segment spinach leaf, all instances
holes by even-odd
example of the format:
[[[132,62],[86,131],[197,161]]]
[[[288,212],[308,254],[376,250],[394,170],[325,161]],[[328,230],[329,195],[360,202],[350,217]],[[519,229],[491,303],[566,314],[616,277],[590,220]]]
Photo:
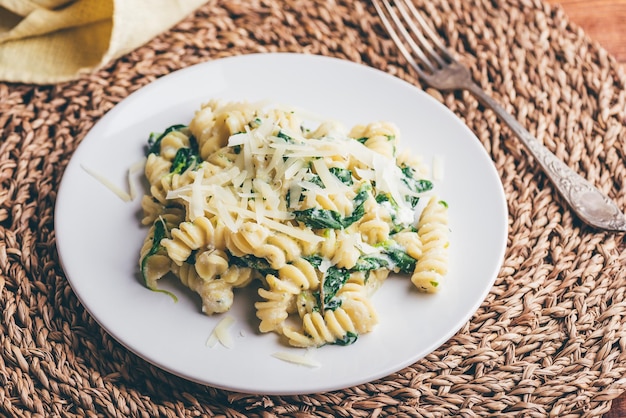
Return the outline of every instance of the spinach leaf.
[[[315,229],[323,229],[327,228],[336,229],[343,229],[343,217],[339,213],[335,211],[316,208],[310,208],[299,211],[294,211],[295,220],[302,222],[309,227]]]
[[[326,274],[323,279],[321,301],[324,309],[329,304],[336,294],[343,286],[349,278],[350,274],[348,270],[331,266],[326,272]]]
[[[148,282],[147,271],[146,271],[149,258],[155,255],[163,248],[160,243],[162,239],[166,236],[166,225],[162,219],[158,219],[154,225],[154,230],[151,248],[141,261],[140,267],[141,273],[145,286],[152,291],[166,294],[172,298],[175,302],[179,301],[176,295],[169,291],[157,288],[156,279],[153,284]]]
[[[164,137],[171,132],[176,131],[180,131],[188,126],[181,124],[176,124],[167,128],[163,133],[159,134],[151,133],[148,140],[148,146],[147,150],[146,155],[153,154],[160,155],[160,148],[161,142]]]
[[[393,247],[386,250],[386,253],[391,259],[401,272],[410,274],[414,271],[417,260],[410,256],[406,252],[399,248],[393,248]]]
[[[301,257],[303,258],[309,262],[313,267],[319,269],[323,260],[322,256],[316,255],[313,255],[309,256],[305,256]]]
[[[365,213],[365,203],[369,195],[370,186],[366,184],[362,186],[353,201],[354,209],[351,215],[344,217],[338,212],[331,210],[316,208],[311,208],[298,211],[294,211],[295,219],[314,229],[323,229],[327,228],[336,229],[342,229],[346,228],[363,217]]]
[[[334,343],[334,344],[342,346],[344,346],[352,344],[356,342],[358,338],[358,334],[348,331],[345,336],[340,339],[337,339]]]
[[[401,170],[403,174],[402,180],[408,188],[412,191],[416,193],[422,193],[431,190],[433,186],[432,182],[428,180],[415,178],[416,174],[414,168],[407,166],[402,166]],[[410,203],[412,207],[416,206],[419,200],[419,197],[411,196],[407,196],[407,201]]]
[[[199,250],[192,250],[190,254],[186,260],[185,259],[185,263],[193,265],[196,263],[196,258],[198,251]]]
[[[353,184],[352,176],[352,172],[348,169],[337,167],[332,167],[328,170],[343,183],[349,186]]]
[[[376,194],[375,201],[379,204],[386,202],[389,202],[393,207],[397,207],[397,206],[390,195],[391,194],[386,193]]]
[[[166,230],[165,225],[163,221],[159,219],[155,222],[154,227],[154,232],[152,241],[152,245],[149,251],[143,258],[141,262],[141,271],[144,282],[147,286],[146,268],[148,259],[155,254],[160,250],[161,246],[160,242],[164,238],[166,234]]]
[[[392,235],[402,231],[409,230],[416,232],[415,226],[398,223],[396,223],[397,219],[397,214],[399,210],[399,207],[395,200],[388,193],[376,195],[376,200],[378,204],[388,203],[389,209],[389,214],[392,222],[392,226],[390,230],[390,235]]]
[[[177,174],[181,174],[189,168],[195,169],[201,161],[200,156],[191,148],[179,148],[172,162],[170,169],[170,173]]]
[[[389,267],[389,261],[384,257],[379,256],[375,255],[362,255],[357,261],[355,265],[350,271],[367,271],[380,269]]]
[[[346,217],[343,222],[343,227],[346,228],[363,217],[365,213],[365,203],[369,195],[368,193],[369,187],[363,186],[355,197],[353,201],[354,209],[351,215]]]
[[[308,181],[320,187],[321,188],[325,188],[325,186],[320,177],[316,174],[311,174],[311,178]]]
[[[243,267],[247,267],[257,271],[264,276],[271,274],[276,275],[277,271],[271,268],[270,264],[266,259],[257,257],[253,255],[245,255],[241,257],[237,257],[232,255],[233,254],[228,253],[230,262],[238,266]]]
[[[324,309],[333,311],[342,306],[342,300],[337,298],[332,298],[328,303],[324,305]]]

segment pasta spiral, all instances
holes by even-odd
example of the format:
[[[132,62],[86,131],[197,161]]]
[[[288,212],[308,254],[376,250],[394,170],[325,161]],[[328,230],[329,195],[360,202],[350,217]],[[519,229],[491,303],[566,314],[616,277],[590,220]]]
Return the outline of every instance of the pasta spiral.
[[[411,280],[416,287],[422,291],[431,293],[436,291],[447,271],[448,259],[448,224],[447,207],[439,201],[436,197],[432,197],[427,204],[420,218],[418,225],[418,234],[422,243],[422,253],[417,262]]]
[[[165,248],[169,257],[179,266],[188,259],[193,250],[210,245],[214,247],[215,228],[211,220],[205,217],[200,217],[191,222],[187,221],[179,223],[178,227],[171,230],[171,238],[165,238],[161,241],[161,245]]]
[[[277,271],[277,275],[272,274],[268,274],[265,279],[268,287],[259,289],[259,294],[265,301],[255,303],[257,310],[257,316],[261,321],[260,328],[261,332],[267,332],[281,329],[289,314],[289,311],[295,303],[296,296],[302,292],[311,289],[316,289],[319,285],[319,279],[316,271],[309,261],[303,258],[299,258],[292,263],[285,265]]]
[[[173,264],[171,260],[163,250],[159,250],[154,254],[149,255],[153,246],[153,242],[155,235],[155,225],[151,226],[147,236],[140,250],[140,265],[146,286],[151,289],[157,289],[157,281],[170,272]]]
[[[388,123],[380,122],[382,123],[372,123],[364,126],[360,125],[355,126],[351,131],[349,135],[350,137],[362,140],[365,146],[382,155],[390,159],[395,158],[396,154],[397,138],[397,131],[395,127]]]
[[[378,321],[378,317],[364,287],[357,282],[349,282],[337,293],[336,297],[341,300],[341,306],[334,309],[327,309],[322,313],[317,310],[306,312],[302,315],[302,327],[300,331],[286,326],[282,333],[288,338],[290,345],[301,347],[321,346],[326,344],[346,341],[348,337],[371,331]]]
[[[163,210],[153,222],[144,241],[140,250],[140,261],[139,265],[145,282],[148,288],[153,289],[157,289],[157,281],[171,271],[173,263],[167,254],[165,250],[160,244],[162,240],[158,236],[157,232],[161,227],[163,231],[169,230],[179,223],[184,215],[181,209],[177,208],[163,208]]]

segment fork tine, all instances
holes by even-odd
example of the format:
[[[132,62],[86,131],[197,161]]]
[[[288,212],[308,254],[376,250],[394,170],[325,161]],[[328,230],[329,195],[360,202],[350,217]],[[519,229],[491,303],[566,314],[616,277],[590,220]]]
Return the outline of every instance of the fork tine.
[[[408,26],[419,42],[422,50],[425,50],[428,55],[437,62],[439,66],[447,65],[444,59],[451,59],[446,55],[447,51],[441,43],[438,38],[431,29],[421,15],[416,9],[410,0],[400,1],[402,0],[396,0],[394,3]],[[432,46],[433,43],[436,48],[442,51],[440,55]],[[424,31],[430,39],[430,42],[424,35]],[[414,23],[417,21],[421,29]],[[410,11],[410,15],[405,6],[406,5]]]
[[[443,44],[440,39],[440,36],[434,32],[434,31],[427,23],[420,12],[417,10],[410,0],[405,0],[404,2],[410,11],[415,21],[417,21],[421,27],[423,31],[415,31],[421,33],[425,33],[430,39],[432,43],[436,46],[440,53],[446,60],[451,61],[455,60],[453,56],[449,53],[447,48]],[[428,47],[429,53],[431,50],[434,57],[436,54],[434,50],[429,43],[425,43]],[[406,21],[412,22],[411,18]]]
[[[378,0],[372,1],[383,24],[394,42],[403,56],[420,77],[427,75],[414,58],[405,45],[402,39],[408,42],[412,49],[429,71],[434,71],[434,68],[427,57],[414,41],[387,0],[381,0],[387,12],[385,13]],[[394,23],[391,22],[387,16],[388,13]],[[398,31],[393,27],[397,27]]]
[[[372,0],[377,11],[386,29],[404,57],[417,72],[420,77],[425,78],[427,72],[433,73],[438,69],[444,67],[455,60],[441,41],[439,37],[428,24],[410,0],[393,0],[393,7],[389,0],[381,0],[387,13],[385,13],[378,0]],[[418,58],[421,64],[417,62],[410,52],[409,48]]]

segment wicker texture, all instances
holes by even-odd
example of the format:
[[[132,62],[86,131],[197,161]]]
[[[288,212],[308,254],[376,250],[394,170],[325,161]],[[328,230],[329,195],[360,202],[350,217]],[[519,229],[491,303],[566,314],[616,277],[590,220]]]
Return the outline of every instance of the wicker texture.
[[[475,315],[451,340],[416,364],[378,381],[331,393],[284,397],[236,394],[188,382],[166,373],[133,355],[104,332],[79,303],[66,280],[57,258],[53,225],[55,196],[65,165],[85,134],[109,109],[133,91],[166,74],[192,64],[231,55],[267,51],[294,51],[335,56],[370,65],[419,85],[384,32],[370,4],[354,0],[211,0],[194,14],[153,41],[97,72],[68,83],[51,86],[0,84],[0,408],[0,416],[294,416],[514,416],[601,416],[626,386],[626,254],[624,234],[598,232],[581,224],[556,196],[549,183],[508,130],[466,93],[433,94],[448,105],[478,136],[496,164],[506,192],[509,211],[509,242],[504,264],[492,291]],[[567,164],[581,173],[626,208],[626,79],[615,60],[568,21],[561,10],[533,0],[415,0],[464,63],[471,67],[476,80]]]

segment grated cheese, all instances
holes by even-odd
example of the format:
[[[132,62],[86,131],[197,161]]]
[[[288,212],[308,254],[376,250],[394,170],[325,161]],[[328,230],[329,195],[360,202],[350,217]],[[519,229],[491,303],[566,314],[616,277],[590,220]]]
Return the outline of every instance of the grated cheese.
[[[231,266],[249,268],[241,283],[227,280],[226,287],[247,286],[250,281],[265,277],[260,297],[269,303],[255,304],[261,332],[274,331],[286,337],[293,346],[320,346],[333,342],[334,328],[348,324],[360,333],[368,332],[376,323],[375,311],[344,307],[342,317],[306,316],[318,308],[324,312],[328,298],[343,303],[347,301],[366,302],[357,290],[362,285],[369,296],[389,271],[411,273],[419,260],[405,259],[404,254],[421,253],[415,215],[425,210],[427,199],[412,199],[424,195],[419,190],[430,188],[431,184],[413,174],[423,175],[425,168],[410,156],[396,158],[395,135],[387,135],[391,127],[377,123],[346,129],[325,121],[311,131],[297,115],[250,108],[230,103],[231,114],[208,113],[190,123],[189,130],[198,142],[175,156],[177,165],[192,157],[190,169],[180,175],[167,173],[173,155],[161,155],[145,169],[155,200],[150,206],[144,201],[144,209],[177,208],[169,223],[195,221],[200,229],[181,230],[187,235],[165,232],[169,240],[163,243],[168,256],[179,265],[184,261],[195,266],[205,281],[229,277],[220,273]],[[224,316],[214,327],[206,342],[206,346],[233,348],[235,338],[245,336],[241,329],[233,331],[234,317]],[[207,287],[193,285],[193,290],[201,295],[205,314],[217,313],[208,303],[220,302],[220,313],[230,308],[233,298],[223,298]],[[271,354],[277,359],[306,367],[320,367],[321,363],[306,351],[286,351]],[[112,185],[111,189],[126,201],[136,192],[129,178],[129,193]],[[298,321],[297,314],[303,322],[289,337],[287,322]],[[367,286],[359,281],[375,270],[375,284]],[[432,176],[442,175],[442,164],[434,161]],[[357,338],[348,334],[336,343],[351,344]],[[280,273],[275,276],[264,270],[265,261]],[[337,272],[350,281],[344,293]],[[154,254],[155,243],[146,241],[143,248]],[[220,260],[205,257],[204,250],[215,251]],[[181,271],[170,269],[187,286]],[[164,192],[174,202],[162,202]],[[300,273],[294,269],[301,270],[308,282],[299,278]],[[351,275],[356,270],[368,272],[356,276]],[[197,219],[212,223],[203,225]],[[369,138],[381,138],[380,143]],[[284,263],[291,264],[283,270]]]
[[[278,359],[291,363],[304,366],[313,368],[317,368],[321,367],[321,363],[308,356],[295,354],[290,352],[276,352],[271,355]]]
[[[137,190],[136,183],[132,181],[132,177],[144,171],[145,165],[147,159],[145,157],[132,164],[129,168],[128,182],[129,184],[129,196],[131,201],[134,200],[137,195]]]
[[[129,202],[135,199],[137,194],[137,190],[131,178],[133,174],[142,169],[145,160],[141,160],[133,164],[128,171],[128,185],[129,193],[127,193],[107,178],[88,167],[81,164],[80,167],[89,175],[100,182],[104,186],[125,202]]]
[[[203,176],[203,170],[199,170],[195,172],[195,177],[191,187],[189,205],[189,217],[192,222],[199,217],[204,216],[204,205],[206,204],[206,200],[201,192],[201,188]]]
[[[221,319],[215,327],[206,341],[206,345],[212,348],[216,346],[218,342],[222,345],[227,348],[232,348],[234,344],[233,338],[229,331],[235,322],[235,318],[229,315]]]
[[[432,174],[433,180],[439,181],[443,180],[444,174],[444,161],[442,157],[440,156],[434,156],[433,159],[432,170]]]
[[[317,173],[320,177],[322,181],[326,188],[326,190],[329,194],[334,193],[340,194],[343,193],[345,194],[350,189],[335,176],[331,173],[327,165],[324,160],[318,159],[313,162],[313,166],[315,167]]]
[[[283,224],[266,218],[265,223],[266,225],[271,228],[284,233],[298,239],[312,243],[316,244],[324,240],[324,238],[317,235],[313,232],[309,230],[300,229],[295,227]]]

